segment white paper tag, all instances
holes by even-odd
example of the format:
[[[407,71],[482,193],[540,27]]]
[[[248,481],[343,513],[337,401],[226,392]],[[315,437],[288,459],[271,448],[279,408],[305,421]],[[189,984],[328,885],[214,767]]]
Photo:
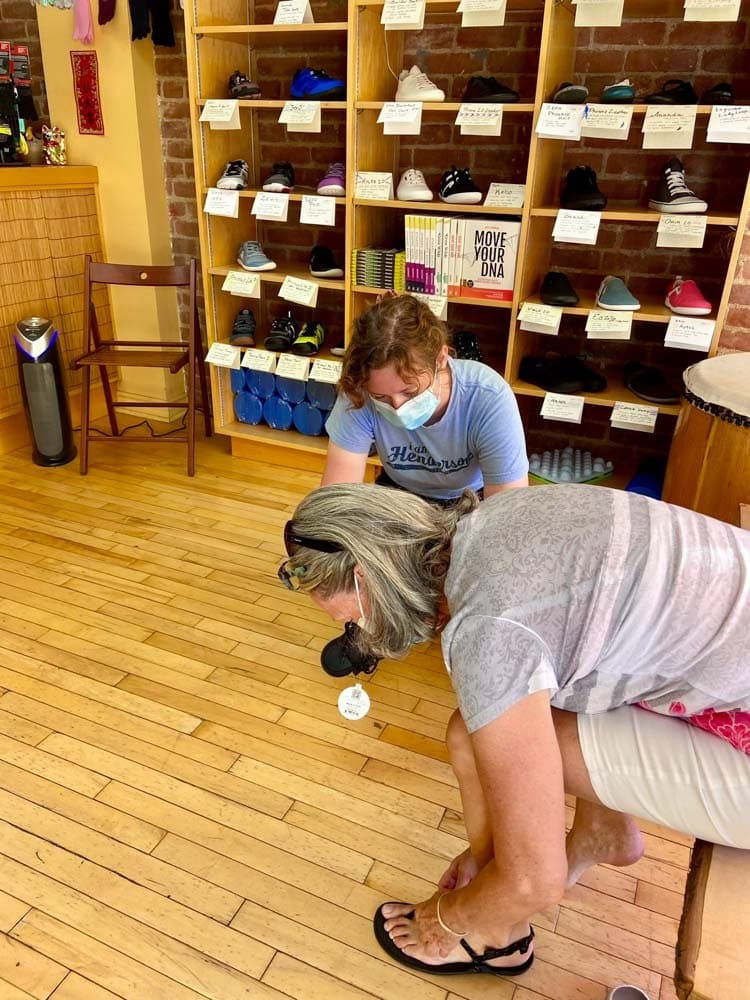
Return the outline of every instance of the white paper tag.
[[[536,132],[539,137],[572,140],[579,140],[581,136],[581,128],[584,109],[584,105],[579,105],[560,103],[543,103],[536,126]]]
[[[611,426],[615,428],[653,433],[655,428],[658,415],[658,407],[619,401],[614,403],[610,417]]]
[[[481,135],[500,136],[502,131],[503,117],[503,105],[462,103],[457,114],[455,121],[460,127],[460,135]]]
[[[329,196],[303,195],[301,204],[300,219],[301,224],[329,226],[335,226],[336,200]]]
[[[248,348],[244,353],[242,360],[242,367],[254,370],[273,373],[276,368],[276,355],[272,352],[255,348]]]
[[[356,721],[366,716],[370,708],[370,698],[366,691],[362,688],[361,684],[358,683],[341,691],[338,700],[338,708],[341,715],[345,718],[351,721]]]
[[[601,212],[571,210],[567,209],[560,209],[556,217],[552,234],[554,241],[568,243],[579,243],[587,245],[596,245],[601,218]]]
[[[230,271],[225,278],[222,287],[222,291],[226,291],[233,295],[243,297],[260,298],[260,282],[259,275],[255,273],[249,273],[242,271]]]
[[[447,296],[417,293],[413,293],[414,297],[425,303],[438,320],[447,321]]]
[[[461,27],[496,26],[504,26],[506,14],[506,0],[461,0],[456,11],[462,14]]]
[[[577,0],[576,12],[574,26],[579,27],[615,26],[619,27],[622,23],[624,0],[603,0]]]
[[[697,111],[697,105],[651,105],[647,107],[642,128],[644,149],[688,149],[692,148]]]
[[[273,22],[274,25],[284,25],[310,23],[314,22],[313,16],[311,10],[308,0],[280,0],[276,10]]]
[[[256,195],[252,204],[251,213],[259,219],[286,222],[288,214],[289,195],[285,193],[277,193],[260,191]]]
[[[740,12],[741,0],[693,0],[686,0],[685,7],[685,21],[738,21]]]
[[[383,124],[383,130],[385,135],[402,134],[419,134],[421,130],[422,102],[385,102],[376,121]]]
[[[633,316],[632,311],[624,311],[602,310],[596,309],[589,312],[585,326],[586,333],[589,339],[619,340],[630,340]]]
[[[750,143],[750,105],[730,106],[714,105],[712,109],[707,130],[707,142],[719,142]]]
[[[708,218],[704,215],[673,215],[665,214],[658,220],[656,247],[703,248]]]
[[[343,367],[342,362],[321,358],[317,358],[313,363],[309,377],[311,380],[333,384],[337,384],[340,380]]]
[[[546,392],[540,414],[546,419],[558,420],[572,423],[581,424],[583,410],[585,399],[581,397],[565,394]]]
[[[200,116],[200,121],[209,123],[212,130],[236,130],[240,128],[239,104],[237,100],[231,99],[208,99],[205,104]]]
[[[292,302],[312,307],[316,306],[319,288],[319,284],[287,274],[283,281],[279,293],[279,297]]]
[[[551,335],[557,335],[563,313],[563,308],[542,303],[526,302],[522,304],[518,314],[521,329]]]
[[[385,0],[381,14],[380,23],[384,25],[386,30],[422,30],[424,22],[425,10],[426,5],[425,0]]]
[[[225,190],[217,188],[210,188],[207,193],[204,205],[204,212],[208,214],[232,218],[238,218],[239,214],[239,191]]]
[[[581,125],[581,136],[604,139],[623,140],[628,140],[632,120],[633,110],[633,105],[619,105],[591,103],[584,106],[583,118]]]
[[[665,337],[665,346],[676,348],[681,348],[699,351],[709,351],[715,328],[715,320],[698,318],[678,315],[674,315],[670,318]]]
[[[284,377],[303,381],[307,380],[310,363],[310,359],[306,357],[286,353],[282,353],[278,357],[276,368],[276,375],[280,377]]]
[[[355,197],[359,199],[376,200],[394,200],[393,174],[386,172],[358,171],[355,177]]]
[[[320,133],[322,128],[321,123],[321,101],[287,101],[281,111],[278,121],[286,125],[288,132]]]
[[[205,358],[205,361],[210,364],[231,369],[239,369],[241,362],[241,352],[239,347],[232,345],[216,342],[211,345]]]
[[[483,203],[485,207],[522,209],[525,199],[526,185],[506,183],[492,182],[489,186],[488,192]]]

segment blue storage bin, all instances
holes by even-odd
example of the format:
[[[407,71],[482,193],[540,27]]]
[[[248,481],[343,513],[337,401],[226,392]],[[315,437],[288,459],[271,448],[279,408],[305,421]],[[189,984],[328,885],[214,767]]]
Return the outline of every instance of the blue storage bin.
[[[250,369],[246,369],[245,380],[246,386],[248,390],[263,399],[267,399],[273,395],[275,391],[275,377],[272,373],[259,371]]]
[[[320,436],[324,431],[325,420],[327,419],[328,412],[319,408],[307,401],[303,401],[295,406],[293,417],[294,425],[297,430],[303,434],[310,436]]]
[[[276,394],[284,400],[293,404],[301,402],[305,397],[305,381],[277,375],[275,376]]]
[[[337,394],[337,386],[333,384],[309,379],[306,384],[306,393],[308,401],[315,407],[322,410],[331,410],[334,404]]]
[[[288,430],[292,427],[294,407],[288,402],[273,394],[267,399],[263,405],[263,417],[268,425],[275,429]]]
[[[259,397],[245,389],[235,394],[234,405],[235,414],[240,422],[251,424],[259,424],[263,418],[263,406]]]

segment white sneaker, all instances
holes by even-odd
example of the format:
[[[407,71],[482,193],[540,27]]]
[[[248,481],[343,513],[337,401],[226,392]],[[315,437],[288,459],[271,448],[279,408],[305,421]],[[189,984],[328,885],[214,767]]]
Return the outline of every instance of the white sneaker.
[[[439,88],[421,71],[417,65],[413,65],[410,71],[403,70],[400,75],[395,97],[396,102],[445,102],[445,93]]]
[[[396,199],[404,201],[409,201],[424,202],[433,200],[433,193],[427,185],[422,171],[415,169],[408,169],[403,172],[396,191]]]

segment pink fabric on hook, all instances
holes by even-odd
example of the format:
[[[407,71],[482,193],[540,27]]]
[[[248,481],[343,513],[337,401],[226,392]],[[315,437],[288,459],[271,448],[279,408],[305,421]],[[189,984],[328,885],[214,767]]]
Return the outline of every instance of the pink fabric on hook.
[[[90,0],[73,0],[74,14],[74,24],[73,39],[88,44],[93,43],[94,37],[94,26]]]

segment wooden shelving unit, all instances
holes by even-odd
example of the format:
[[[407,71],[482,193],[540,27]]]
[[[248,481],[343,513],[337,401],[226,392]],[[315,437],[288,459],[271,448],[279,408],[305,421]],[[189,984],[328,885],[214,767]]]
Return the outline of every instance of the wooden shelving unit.
[[[391,246],[403,234],[403,214],[412,213],[518,218],[521,222],[514,296],[510,303],[464,297],[448,300],[448,322],[459,327],[464,307],[478,311],[500,330],[493,359],[521,400],[534,407],[544,391],[519,379],[520,361],[526,353],[555,348],[552,338],[521,331],[516,317],[524,301],[538,302],[539,285],[550,265],[554,249],[551,236],[567,154],[573,144],[535,137],[534,129],[542,105],[562,80],[575,78],[576,45],[580,36],[574,27],[574,6],[558,0],[507,0],[506,26],[530,23],[542,28],[534,95],[523,89],[520,103],[503,105],[504,127],[523,126],[528,136],[524,208],[516,211],[441,203],[436,194],[432,202],[377,201],[353,197],[358,170],[391,171],[396,187],[408,148],[419,145],[419,136],[385,136],[376,118],[384,103],[394,99],[396,82],[387,62],[397,71],[405,65],[407,33],[391,30],[386,34],[380,20],[384,0],[350,0],[347,20],[288,26],[252,23],[252,5],[242,0],[188,0],[189,76],[197,191],[201,202],[241,142],[250,152],[251,188],[241,193],[240,220],[200,216],[200,234],[209,341],[226,340],[232,317],[243,301],[220,290],[223,278],[234,269],[238,243],[262,233],[264,225],[249,217],[249,204],[260,188],[263,165],[258,163],[258,113],[282,109],[284,100],[241,100],[241,132],[211,131],[197,120],[206,99],[226,96],[226,79],[236,67],[255,79],[256,56],[266,47],[283,45],[305,57],[307,44],[322,41],[347,48],[347,101],[322,102],[322,123],[346,121],[347,195],[336,199],[336,219],[344,234],[346,278],[339,281],[318,280],[322,292],[340,296],[345,330],[382,290],[354,284],[348,269],[354,247]],[[213,369],[216,431],[229,435],[238,454],[249,455],[256,444],[320,458],[327,440],[238,423],[234,416],[227,372]],[[711,234],[726,230],[729,247],[721,293],[711,316],[717,327],[710,353],[715,352],[728,305],[732,279],[750,212],[750,195],[745,177],[744,189],[735,185],[721,211],[710,208],[707,219]],[[617,190],[600,184],[612,198],[602,216],[602,228],[623,225],[654,228],[661,216],[642,203],[616,201]],[[639,295],[642,308],[632,316],[641,344],[646,336],[659,343],[671,315],[660,294]],[[626,0],[624,16],[644,19],[682,16],[682,0]],[[617,401],[644,403],[611,374],[606,392],[584,396],[588,407],[610,407]],[[426,0],[425,28],[457,23],[457,0]],[[275,297],[286,273],[310,278],[305,268],[293,266],[259,274],[262,297]],[[422,106],[427,126],[452,122],[461,104],[450,100]],[[568,324],[581,324],[595,305],[592,288],[578,288],[580,302],[562,311]],[[646,105],[637,103],[628,146],[634,147]],[[501,43],[504,27],[485,28],[488,46]],[[711,107],[697,106],[699,128],[704,129]],[[678,406],[660,406],[660,419],[674,419]],[[298,204],[306,190],[297,187],[289,201]],[[509,180],[500,161],[496,181]],[[549,425],[564,437],[570,425]],[[294,225],[298,216],[294,208],[286,225]],[[714,147],[718,164],[725,147]],[[575,245],[577,259],[588,248]],[[633,343],[633,358],[638,360],[638,344]]]

